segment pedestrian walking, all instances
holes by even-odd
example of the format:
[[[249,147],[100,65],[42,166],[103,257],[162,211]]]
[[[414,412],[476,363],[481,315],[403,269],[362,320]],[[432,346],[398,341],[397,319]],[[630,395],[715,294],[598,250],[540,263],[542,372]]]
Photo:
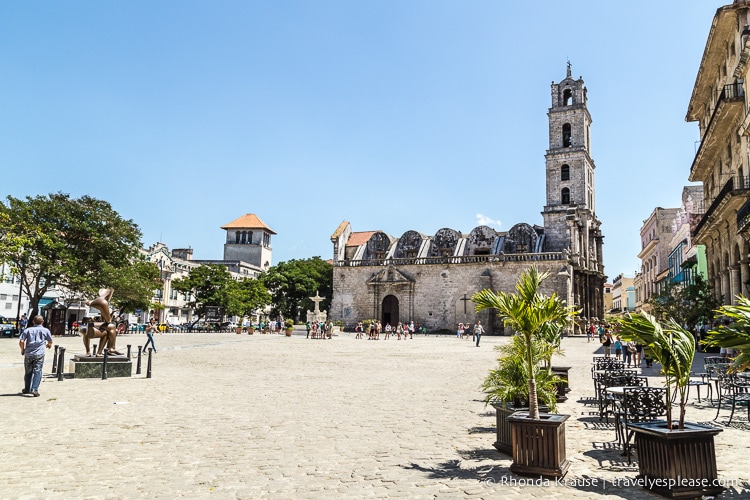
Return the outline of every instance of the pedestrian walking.
[[[146,327],[145,331],[147,336],[147,340],[143,348],[143,352],[146,352],[147,347],[150,343],[152,347],[154,353],[157,352],[155,346],[153,335],[154,331],[161,333],[157,327],[155,318],[151,317]]]
[[[481,320],[480,322],[479,320],[474,328],[474,334],[476,338],[476,346],[478,347],[480,343],[481,336],[484,332],[484,330],[481,324]]]
[[[38,391],[41,380],[45,354],[45,346],[48,350],[52,345],[51,331],[43,326],[44,321],[42,316],[38,315],[33,318],[33,326],[25,329],[20,333],[19,344],[21,353],[24,357],[24,387],[21,392],[24,394],[30,394],[35,397],[41,396]]]

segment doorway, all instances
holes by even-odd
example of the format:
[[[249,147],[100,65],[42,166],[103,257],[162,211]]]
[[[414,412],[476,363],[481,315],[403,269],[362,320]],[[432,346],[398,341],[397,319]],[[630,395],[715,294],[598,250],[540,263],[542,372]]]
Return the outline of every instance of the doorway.
[[[391,327],[395,327],[399,321],[399,301],[394,295],[388,295],[383,299],[382,306],[382,317],[381,319],[383,326],[390,323]]]

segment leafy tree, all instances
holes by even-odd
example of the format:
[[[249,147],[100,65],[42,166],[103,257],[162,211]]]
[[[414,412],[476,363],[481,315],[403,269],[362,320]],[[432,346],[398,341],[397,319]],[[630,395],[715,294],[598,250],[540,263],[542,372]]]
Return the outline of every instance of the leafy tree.
[[[311,310],[315,307],[310,299],[317,291],[325,300],[321,302],[321,310],[325,310],[330,304],[332,293],[333,265],[316,256],[310,259],[292,260],[280,263],[270,268],[268,272],[261,277],[262,282],[271,293],[273,298],[272,316],[280,315],[284,317],[299,320],[301,312],[307,309]]]
[[[537,387],[535,376],[535,364],[538,360],[534,355],[534,342],[543,334],[550,331],[555,323],[565,326],[572,320],[574,312],[568,309],[556,294],[546,296],[538,292],[542,282],[550,276],[548,272],[541,273],[533,266],[522,273],[517,282],[515,293],[497,292],[490,290],[483,290],[474,294],[471,299],[476,305],[477,312],[490,308],[496,310],[499,319],[523,337],[525,349],[524,361],[528,376],[529,418],[539,420],[539,411]]]
[[[210,264],[192,268],[188,276],[172,281],[172,288],[185,294],[189,294],[191,299],[187,303],[188,307],[192,307],[197,315],[196,322],[205,317],[207,306],[218,306],[226,309],[234,307],[230,300],[230,289],[234,286],[231,275],[225,266],[215,264]]]
[[[130,220],[123,219],[107,202],[86,196],[76,199],[67,194],[57,193],[44,196],[28,197],[24,200],[8,196],[5,203],[0,203],[0,241],[11,243],[0,246],[0,260],[9,264],[20,275],[24,292],[29,296],[32,316],[37,314],[39,302],[51,286],[60,286],[74,293],[90,294],[101,288],[110,286],[106,270],[124,268],[139,254],[141,233],[137,226]]]
[[[107,276],[107,282],[114,291],[111,303],[121,313],[131,313],[138,309],[146,310],[152,307],[151,301],[155,290],[161,286],[159,269],[155,264],[146,260],[141,254],[124,266],[117,269],[110,266],[105,266],[104,271]]]
[[[714,316],[714,312],[722,303],[716,298],[710,285],[701,275],[697,274],[693,283],[687,285],[683,284],[669,284],[662,293],[655,296],[649,301],[653,309],[654,316],[662,321],[672,318],[679,324],[691,328],[700,323],[709,322]]]
[[[272,297],[260,280],[248,278],[230,282],[228,288],[226,309],[226,313],[230,315],[234,315],[242,317],[251,316],[258,310],[271,303]]]

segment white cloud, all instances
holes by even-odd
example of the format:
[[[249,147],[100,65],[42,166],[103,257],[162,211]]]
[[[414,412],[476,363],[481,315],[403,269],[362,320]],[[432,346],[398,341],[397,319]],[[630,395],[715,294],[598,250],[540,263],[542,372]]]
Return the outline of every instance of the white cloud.
[[[477,225],[497,226],[498,230],[501,226],[501,220],[495,220],[482,214],[476,214]]]

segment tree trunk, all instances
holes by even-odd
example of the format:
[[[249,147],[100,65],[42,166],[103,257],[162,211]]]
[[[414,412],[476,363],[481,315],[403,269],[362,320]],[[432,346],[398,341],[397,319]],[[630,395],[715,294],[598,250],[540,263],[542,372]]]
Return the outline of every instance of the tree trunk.
[[[537,420],[540,418],[539,412],[539,408],[537,396],[536,381],[533,375],[529,380],[529,418]]]

